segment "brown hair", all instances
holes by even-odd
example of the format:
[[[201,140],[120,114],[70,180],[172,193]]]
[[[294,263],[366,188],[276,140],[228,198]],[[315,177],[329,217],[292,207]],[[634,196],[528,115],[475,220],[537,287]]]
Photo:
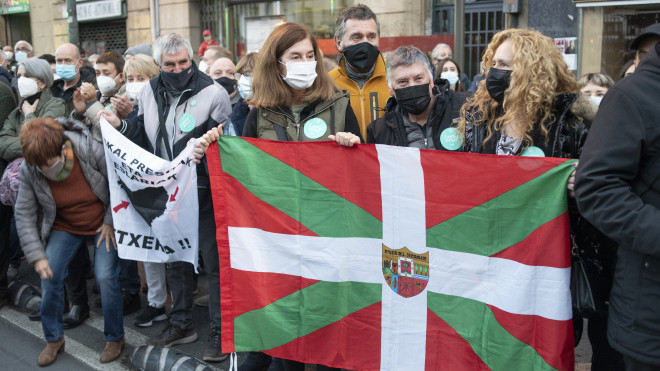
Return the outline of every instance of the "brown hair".
[[[96,64],[104,63],[102,64],[112,63],[115,67],[117,74],[123,73],[124,69],[125,60],[120,54],[115,51],[108,51],[99,56],[96,62]]]
[[[240,60],[236,66],[235,71],[238,73],[242,74],[248,71],[252,71],[255,67],[258,56],[258,53],[254,52],[251,52],[246,55]]]
[[[459,92],[463,92],[467,91],[463,84],[461,78],[461,70],[457,62],[450,58],[446,59],[444,59],[439,62],[437,66],[436,77],[437,78],[441,78],[442,70],[442,69],[446,63],[451,62],[455,65],[457,70],[458,76],[458,80],[455,86],[455,91]]]
[[[28,164],[39,166],[45,165],[48,160],[61,154],[62,150],[62,146],[65,141],[64,130],[63,126],[58,122],[51,118],[35,118],[24,123],[21,129],[19,136],[23,157]]]
[[[252,74],[253,78],[252,89],[255,96],[248,103],[258,107],[269,107],[274,108],[282,106],[291,106],[292,94],[291,88],[281,79],[278,61],[285,52],[295,44],[306,39],[310,39],[315,55],[317,76],[312,86],[305,91],[304,102],[310,102],[331,99],[336,89],[334,83],[325,69],[323,61],[323,56],[314,37],[306,26],[294,23],[283,23],[272,32],[259,52],[259,56]]]

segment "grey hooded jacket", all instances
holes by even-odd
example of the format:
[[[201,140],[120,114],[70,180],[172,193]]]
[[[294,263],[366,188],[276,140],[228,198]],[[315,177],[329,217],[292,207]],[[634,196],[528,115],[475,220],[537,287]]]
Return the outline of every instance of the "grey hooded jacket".
[[[21,183],[15,207],[16,228],[20,231],[19,237],[24,254],[30,264],[46,257],[45,247],[56,215],[56,206],[47,180],[37,168],[36,166],[24,163],[21,168],[20,177]],[[105,206],[106,210],[103,223],[112,225],[112,219],[111,208],[109,207],[110,197],[104,149],[103,144],[93,139],[92,134],[84,124],[74,119],[57,119],[65,128],[65,136],[71,141],[74,152],[80,163],[82,172],[93,192]]]

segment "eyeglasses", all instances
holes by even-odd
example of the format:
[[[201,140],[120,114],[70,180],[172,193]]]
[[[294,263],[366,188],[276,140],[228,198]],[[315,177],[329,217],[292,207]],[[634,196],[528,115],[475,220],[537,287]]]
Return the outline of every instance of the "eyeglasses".
[[[240,79],[241,76],[250,77],[251,77],[251,72],[253,71],[247,71],[243,73],[235,73],[234,76],[236,80]]]
[[[25,46],[21,46],[23,47],[17,47],[16,49],[17,51],[30,52],[30,49],[27,47]]]

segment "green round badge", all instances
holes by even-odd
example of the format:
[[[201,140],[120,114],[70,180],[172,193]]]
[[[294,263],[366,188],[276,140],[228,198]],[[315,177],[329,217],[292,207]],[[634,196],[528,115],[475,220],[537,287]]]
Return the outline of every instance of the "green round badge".
[[[190,100],[190,105],[191,107],[195,107],[197,104],[197,99],[194,98]]]
[[[195,119],[192,115],[188,113],[185,113],[180,117],[179,122],[179,127],[181,131],[181,132],[186,133],[192,131],[195,126]]]
[[[440,139],[442,146],[449,150],[453,151],[458,149],[462,146],[463,142],[463,135],[455,128],[448,128],[443,130],[441,134]]]
[[[522,151],[521,156],[532,157],[545,157],[545,155],[543,151],[539,148],[535,146],[532,146],[528,147]]]
[[[317,139],[321,137],[326,133],[327,129],[327,125],[323,119],[317,118],[313,118],[304,123],[304,132],[305,136],[311,139]]]

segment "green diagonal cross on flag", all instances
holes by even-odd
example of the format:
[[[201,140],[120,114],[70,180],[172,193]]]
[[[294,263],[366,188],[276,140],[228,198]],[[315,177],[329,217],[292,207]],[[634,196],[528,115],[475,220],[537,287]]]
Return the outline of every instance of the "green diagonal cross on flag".
[[[355,148],[342,148],[333,143],[284,143],[225,136],[207,152],[217,221],[221,271],[222,351],[262,350],[274,356],[347,369],[544,370],[574,368],[569,277],[568,217],[565,184],[572,169],[566,160],[460,154],[386,146],[359,145]]]

